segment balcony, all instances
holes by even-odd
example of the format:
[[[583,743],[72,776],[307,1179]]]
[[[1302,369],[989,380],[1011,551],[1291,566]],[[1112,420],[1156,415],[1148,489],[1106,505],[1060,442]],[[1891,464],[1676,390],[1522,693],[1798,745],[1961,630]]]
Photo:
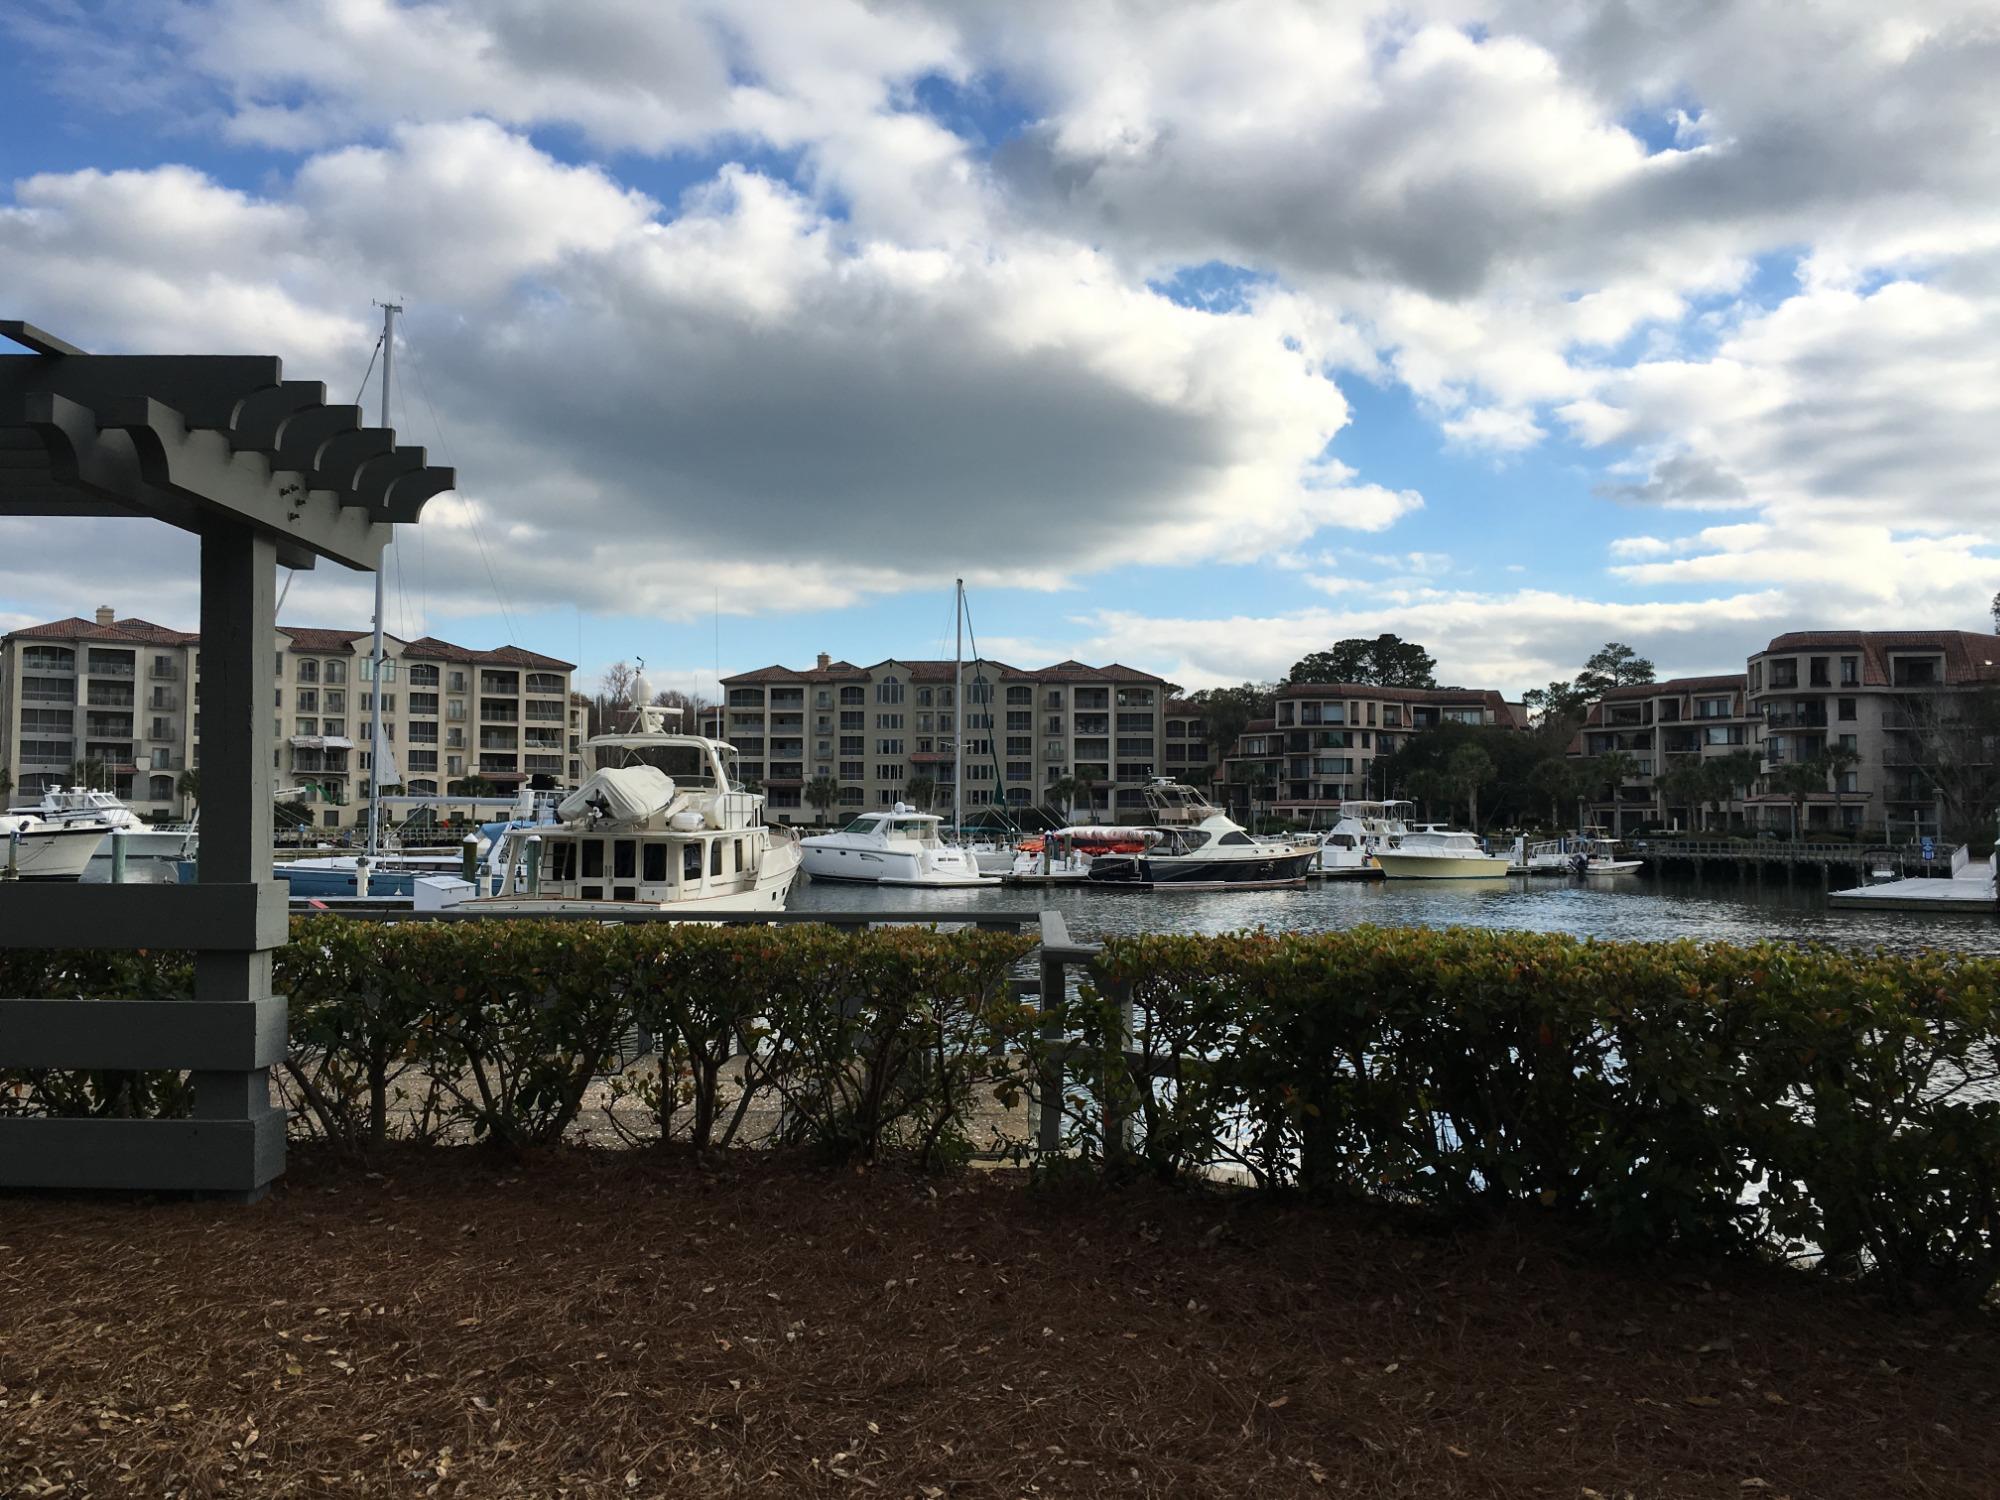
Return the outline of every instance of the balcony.
[[[155,662],[150,667],[147,675],[152,681],[177,682],[181,676],[178,666],[170,662],[165,663]]]
[[[136,666],[130,659],[122,660],[103,660],[93,657],[88,666],[88,674],[95,677],[114,678],[136,678]]]
[[[511,752],[518,749],[518,738],[512,733],[489,733],[481,733],[479,740],[479,748],[483,751],[504,751]]]
[[[530,701],[526,706],[526,719],[530,722],[563,722],[566,716],[563,705]]]
[[[1767,729],[1774,730],[1796,728],[1824,729],[1829,722],[1823,705],[1786,707],[1770,705],[1766,708],[1765,721]]]
[[[86,704],[95,707],[131,709],[135,704],[135,694],[131,687],[100,686],[93,684],[87,689]]]

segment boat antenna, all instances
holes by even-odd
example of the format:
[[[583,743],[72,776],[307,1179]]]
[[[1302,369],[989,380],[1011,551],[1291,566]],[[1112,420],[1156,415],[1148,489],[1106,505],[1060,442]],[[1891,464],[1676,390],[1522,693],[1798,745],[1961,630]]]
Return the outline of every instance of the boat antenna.
[[[963,675],[964,586],[962,577],[955,582],[954,728],[953,823],[955,835],[962,835],[963,821],[963,754],[966,720]]]

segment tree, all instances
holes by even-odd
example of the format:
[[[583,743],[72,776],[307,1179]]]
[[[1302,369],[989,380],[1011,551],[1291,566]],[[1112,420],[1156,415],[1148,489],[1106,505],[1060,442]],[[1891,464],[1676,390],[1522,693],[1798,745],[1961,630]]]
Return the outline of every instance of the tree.
[[[1074,823],[1074,802],[1077,791],[1077,784],[1073,778],[1063,776],[1052,781],[1046,786],[1045,795],[1050,803],[1062,806],[1067,820]]]
[[[1468,810],[1468,827],[1477,833],[1480,826],[1478,811],[1479,788],[1497,778],[1497,768],[1484,749],[1476,744],[1466,744],[1454,751],[1447,763],[1446,774],[1454,788],[1466,799]]]
[[[1200,707],[1206,742],[1212,763],[1228,755],[1252,720],[1272,717],[1274,700],[1274,685],[1245,682],[1241,686],[1200,690],[1186,700]]]
[[[1664,808],[1684,803],[1695,810],[1697,823],[1706,824],[1701,815],[1707,794],[1708,778],[1704,775],[1703,763],[1696,757],[1678,756],[1671,759],[1667,767],[1656,779],[1656,787]]]
[[[12,792],[14,784],[9,766],[0,765],[0,801],[4,801]]]
[[[1862,758],[1857,750],[1835,744],[1822,753],[1821,761],[1831,782],[1834,799],[1836,827],[1845,828],[1844,809],[1844,780],[1847,774],[1862,762]]]
[[[827,811],[833,806],[839,795],[839,784],[832,776],[822,773],[809,780],[803,788],[804,799],[815,809],[818,823],[825,824]]]
[[[1594,789],[1605,788],[1614,806],[1614,823],[1616,815],[1615,809],[1622,786],[1638,774],[1638,760],[1626,751],[1613,750],[1596,757],[1594,761]]]
[[[1917,772],[1937,800],[1940,831],[1950,842],[1983,845],[1993,840],[1995,811],[2000,805],[2000,687],[1985,687],[1970,693],[1939,691],[1913,699],[1906,707]]]
[[[1341,640],[1328,650],[1311,653],[1294,664],[1286,680],[1292,683],[1361,684],[1426,688],[1436,687],[1434,657],[1422,646],[1386,632],[1373,640],[1354,638]]]
[[[1096,813],[1095,793],[1099,778],[1088,766],[1080,766],[1073,772],[1073,779],[1078,792],[1084,796],[1089,816],[1094,820]]]
[[[69,773],[71,785],[97,789],[108,789],[110,777],[107,763],[100,758],[91,757],[73,762]]]
[[[1529,786],[1550,800],[1550,826],[1560,828],[1566,820],[1563,809],[1572,808],[1591,791],[1595,774],[1588,761],[1560,756],[1552,756],[1537,763],[1529,776]]]
[[[1532,723],[1537,729],[1566,726],[1567,731],[1561,735],[1566,740],[1582,722],[1595,696],[1577,682],[1551,681],[1546,688],[1527,690],[1522,700]]]
[[[1996,635],[2000,633],[2000,592],[1996,592],[1991,603],[1990,611],[1994,621]]]
[[[176,793],[186,802],[198,806],[200,798],[200,773],[198,768],[188,768],[181,772],[176,781]]]
[[[1628,644],[1612,641],[1588,658],[1577,681],[1579,685],[1588,682],[1608,687],[1650,683],[1655,680],[1654,662],[1639,656]]]
[[[1789,762],[1779,766],[1771,773],[1769,779],[1773,789],[1786,796],[1792,804],[1792,838],[1795,843],[1799,838],[1803,807],[1810,793],[1826,789],[1826,767],[1817,758]]]
[[[910,777],[905,784],[905,794],[912,803],[928,813],[931,809],[936,791],[936,781],[932,776],[925,774],[918,774]]]
[[[1425,767],[1411,772],[1406,779],[1407,794],[1421,805],[1424,822],[1433,822],[1432,801],[1450,796],[1452,786],[1447,773],[1439,768]]]

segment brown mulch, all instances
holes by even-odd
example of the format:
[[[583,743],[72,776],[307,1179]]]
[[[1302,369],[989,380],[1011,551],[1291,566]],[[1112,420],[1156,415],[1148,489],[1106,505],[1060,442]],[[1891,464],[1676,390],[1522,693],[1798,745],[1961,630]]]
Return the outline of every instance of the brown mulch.
[[[1779,1268],[1604,1261],[1533,1226],[1441,1232],[1371,1211],[1308,1209],[1219,1194],[1029,1189],[1015,1177],[831,1173],[770,1153],[739,1153],[707,1167],[675,1153],[570,1151],[520,1162],[471,1148],[394,1154],[371,1172],[295,1151],[290,1176],[260,1205],[0,1196],[0,1495],[912,1496],[1248,1495],[1990,1497],[2000,1492],[2000,1343],[1989,1318],[1898,1312]]]

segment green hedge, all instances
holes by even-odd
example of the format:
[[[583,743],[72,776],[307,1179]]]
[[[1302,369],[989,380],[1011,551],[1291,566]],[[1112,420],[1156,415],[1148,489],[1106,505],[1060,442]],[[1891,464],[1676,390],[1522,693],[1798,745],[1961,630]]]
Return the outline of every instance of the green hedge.
[[[1068,1150],[1172,1181],[1232,1173],[1266,1188],[1389,1199],[1453,1214],[1512,1204],[1567,1217],[1607,1241],[1752,1249],[1877,1279],[1897,1291],[1982,1296],[2000,1276],[2000,962],[1942,955],[1856,955],[1781,945],[1607,944],[1534,934],[1361,928],[1327,935],[1153,936],[1110,940],[1092,979],[1056,1002],[1068,1088],[1042,1104],[1065,1117]],[[847,1157],[952,1161],[972,1147],[972,1108],[984,1094],[1037,1094],[1046,1062],[1037,1012],[1014,1001],[1007,981],[1033,940],[1008,934],[882,928],[373,923],[300,918],[276,965],[293,1032],[282,1079],[297,1129],[359,1150],[388,1139],[473,1135],[519,1146],[552,1143],[578,1124],[592,1079],[610,1074],[623,1107],[606,1122],[706,1148],[733,1145],[761,1102],[759,1136],[815,1145]],[[0,953],[0,994],[174,997],[192,982],[185,954]],[[0,1072],[0,1112],[163,1115],[186,1112],[186,1080],[172,1074]],[[626,1068],[635,1027],[659,1039],[657,1067]],[[1106,1116],[1131,1120],[1130,1142],[1106,1154]],[[1125,1004],[1131,1009],[1130,1056],[1120,1042]]]
[[[1783,945],[1614,944],[1519,932],[1358,929],[1323,935],[1152,936],[1110,940],[1097,984],[1072,1003],[1071,1026],[1108,1065],[1104,1095],[1133,1118],[1131,1163],[1166,1177],[1230,1166],[1262,1184],[1393,1198],[1456,1212],[1493,1202],[1543,1205],[1616,1240],[1747,1246],[1845,1271],[1864,1270],[1901,1289],[1983,1295],[2000,1271],[2000,962],[1943,955],[1857,955]],[[1130,1001],[1134,1066],[1113,1045],[1123,1000]],[[1076,1140],[1093,1149],[1091,1098],[1078,1111]]]

